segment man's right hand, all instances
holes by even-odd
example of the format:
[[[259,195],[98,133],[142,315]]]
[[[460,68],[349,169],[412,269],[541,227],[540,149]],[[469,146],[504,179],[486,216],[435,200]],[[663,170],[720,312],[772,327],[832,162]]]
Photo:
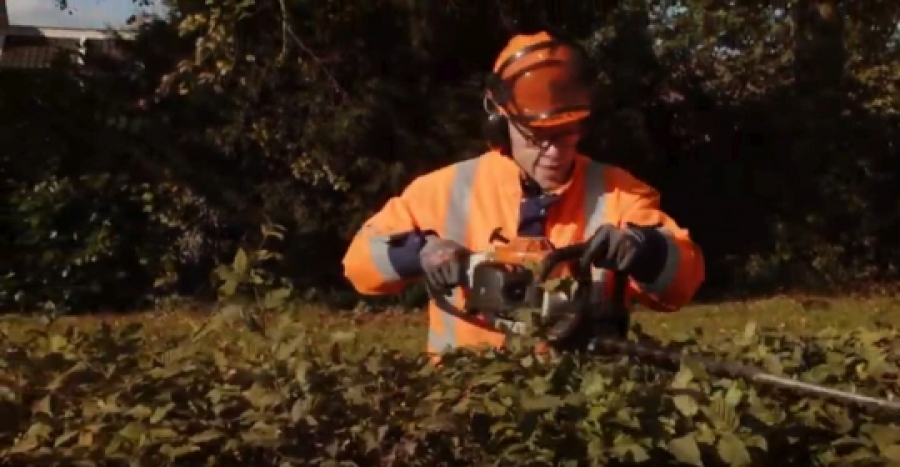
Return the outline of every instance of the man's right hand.
[[[430,235],[420,253],[420,260],[426,281],[430,289],[439,292],[448,293],[464,281],[468,266],[468,260],[471,253],[467,248],[454,241],[443,239]]]

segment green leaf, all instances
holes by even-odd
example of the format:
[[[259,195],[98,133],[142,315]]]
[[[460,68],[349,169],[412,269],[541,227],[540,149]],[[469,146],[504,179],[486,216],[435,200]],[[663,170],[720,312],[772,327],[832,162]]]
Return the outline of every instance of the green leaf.
[[[523,410],[530,411],[545,411],[554,409],[561,406],[563,404],[563,400],[557,396],[543,395],[533,396],[523,395],[521,399],[521,403]]]
[[[757,325],[755,321],[749,321],[745,326],[743,334],[744,341],[748,343],[752,342],[756,335],[757,331]]]
[[[695,399],[691,396],[682,394],[673,397],[673,402],[678,411],[683,415],[688,418],[695,416],[699,412],[699,407]]]
[[[233,262],[232,266],[235,273],[241,275],[246,274],[248,267],[248,258],[246,253],[243,248],[239,248],[236,253]]]
[[[227,280],[220,285],[218,289],[220,296],[225,298],[234,296],[236,292],[239,283],[235,280]]]
[[[735,435],[731,433],[723,433],[719,439],[716,448],[719,455],[722,460],[731,466],[738,467],[752,464],[752,459],[743,441]]]
[[[900,462],[900,444],[894,444],[896,445],[889,446],[881,450],[881,455],[888,460],[892,462]]]
[[[153,413],[149,421],[152,424],[156,424],[163,420],[167,415],[175,406],[175,404],[170,402],[166,405],[162,407],[157,408]]]
[[[670,383],[672,388],[679,389],[684,389],[688,387],[690,383],[694,379],[694,375],[691,369],[686,365],[682,365],[677,373]]]
[[[612,449],[613,453],[621,460],[629,463],[630,464],[639,464],[650,460],[650,455],[644,447],[632,441],[627,444],[617,444]]]
[[[12,448],[7,451],[8,454],[20,454],[29,452],[34,450],[41,446],[39,440],[34,437],[26,436],[19,440]]]
[[[181,437],[178,433],[170,428],[153,428],[147,433],[152,439],[160,441],[177,439]]]
[[[190,437],[190,442],[196,444],[201,444],[217,440],[224,438],[224,433],[214,429],[210,429],[197,434]]]
[[[668,443],[667,448],[670,454],[677,460],[683,463],[698,466],[703,466],[701,453],[698,445],[693,435],[687,435],[682,437],[673,439]]]
[[[267,309],[277,309],[284,306],[285,302],[292,292],[290,288],[281,288],[273,290],[266,293],[263,306]]]
[[[862,426],[860,431],[867,434],[878,447],[879,450],[884,450],[896,444],[900,443],[900,427],[893,425],[885,425],[867,424]]]

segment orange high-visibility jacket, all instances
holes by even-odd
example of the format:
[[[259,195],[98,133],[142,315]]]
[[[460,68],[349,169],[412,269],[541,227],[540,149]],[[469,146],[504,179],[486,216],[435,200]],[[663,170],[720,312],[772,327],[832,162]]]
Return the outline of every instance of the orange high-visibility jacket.
[[[660,197],[657,191],[624,170],[579,156],[570,183],[553,193],[542,193],[523,184],[520,167],[508,157],[493,151],[479,157],[454,164],[424,175],[413,181],[400,196],[390,199],[383,208],[366,222],[352,241],[343,261],[345,275],[359,293],[373,295],[398,293],[411,281],[422,276],[418,255],[427,232],[458,242],[473,251],[484,251],[490,247],[490,233],[499,227],[506,236],[544,236],[557,247],[583,241],[589,238],[600,225],[610,223],[623,228],[628,223],[643,226],[656,226],[664,234],[667,256],[661,273],[653,283],[629,282],[629,297],[656,311],[675,311],[689,302],[704,279],[705,267],[701,250],[690,238],[688,233],[660,209]],[[428,352],[439,353],[450,347],[487,345],[501,348],[507,336],[481,319],[463,315],[461,308],[464,298],[462,289],[458,287],[451,297],[429,302]],[[598,269],[593,276],[602,290],[608,290],[610,274]]]

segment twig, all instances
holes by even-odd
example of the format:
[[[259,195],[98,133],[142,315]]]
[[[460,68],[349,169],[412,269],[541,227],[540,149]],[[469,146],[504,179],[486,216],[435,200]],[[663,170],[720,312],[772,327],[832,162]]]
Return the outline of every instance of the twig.
[[[277,60],[281,62],[287,57],[288,49],[288,35],[290,31],[290,25],[288,19],[288,11],[285,0],[279,0],[279,3],[281,11],[282,42],[282,47]]]
[[[288,26],[287,31],[294,41],[297,46],[309,55],[318,66],[337,92],[339,93],[342,99],[342,103],[347,103],[349,100],[349,96],[345,90],[340,85],[336,78],[330,72],[324,64],[322,60],[299,39],[290,26]]]

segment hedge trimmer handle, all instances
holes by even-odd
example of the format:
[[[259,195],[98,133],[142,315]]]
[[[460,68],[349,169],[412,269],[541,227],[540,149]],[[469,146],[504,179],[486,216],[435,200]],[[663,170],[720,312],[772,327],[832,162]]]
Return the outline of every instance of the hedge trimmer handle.
[[[606,269],[607,274],[611,274],[614,288],[609,296],[602,294],[597,298],[593,292],[593,277],[590,265],[582,267],[581,260],[588,247],[588,243],[578,243],[555,249],[547,254],[542,261],[537,276],[537,283],[544,283],[558,266],[568,264],[576,286],[567,305],[572,308],[548,326],[547,338],[556,347],[568,350],[592,350],[594,339],[611,337],[626,338],[630,323],[630,318],[626,305],[626,294],[628,283],[628,274],[614,269]]]

